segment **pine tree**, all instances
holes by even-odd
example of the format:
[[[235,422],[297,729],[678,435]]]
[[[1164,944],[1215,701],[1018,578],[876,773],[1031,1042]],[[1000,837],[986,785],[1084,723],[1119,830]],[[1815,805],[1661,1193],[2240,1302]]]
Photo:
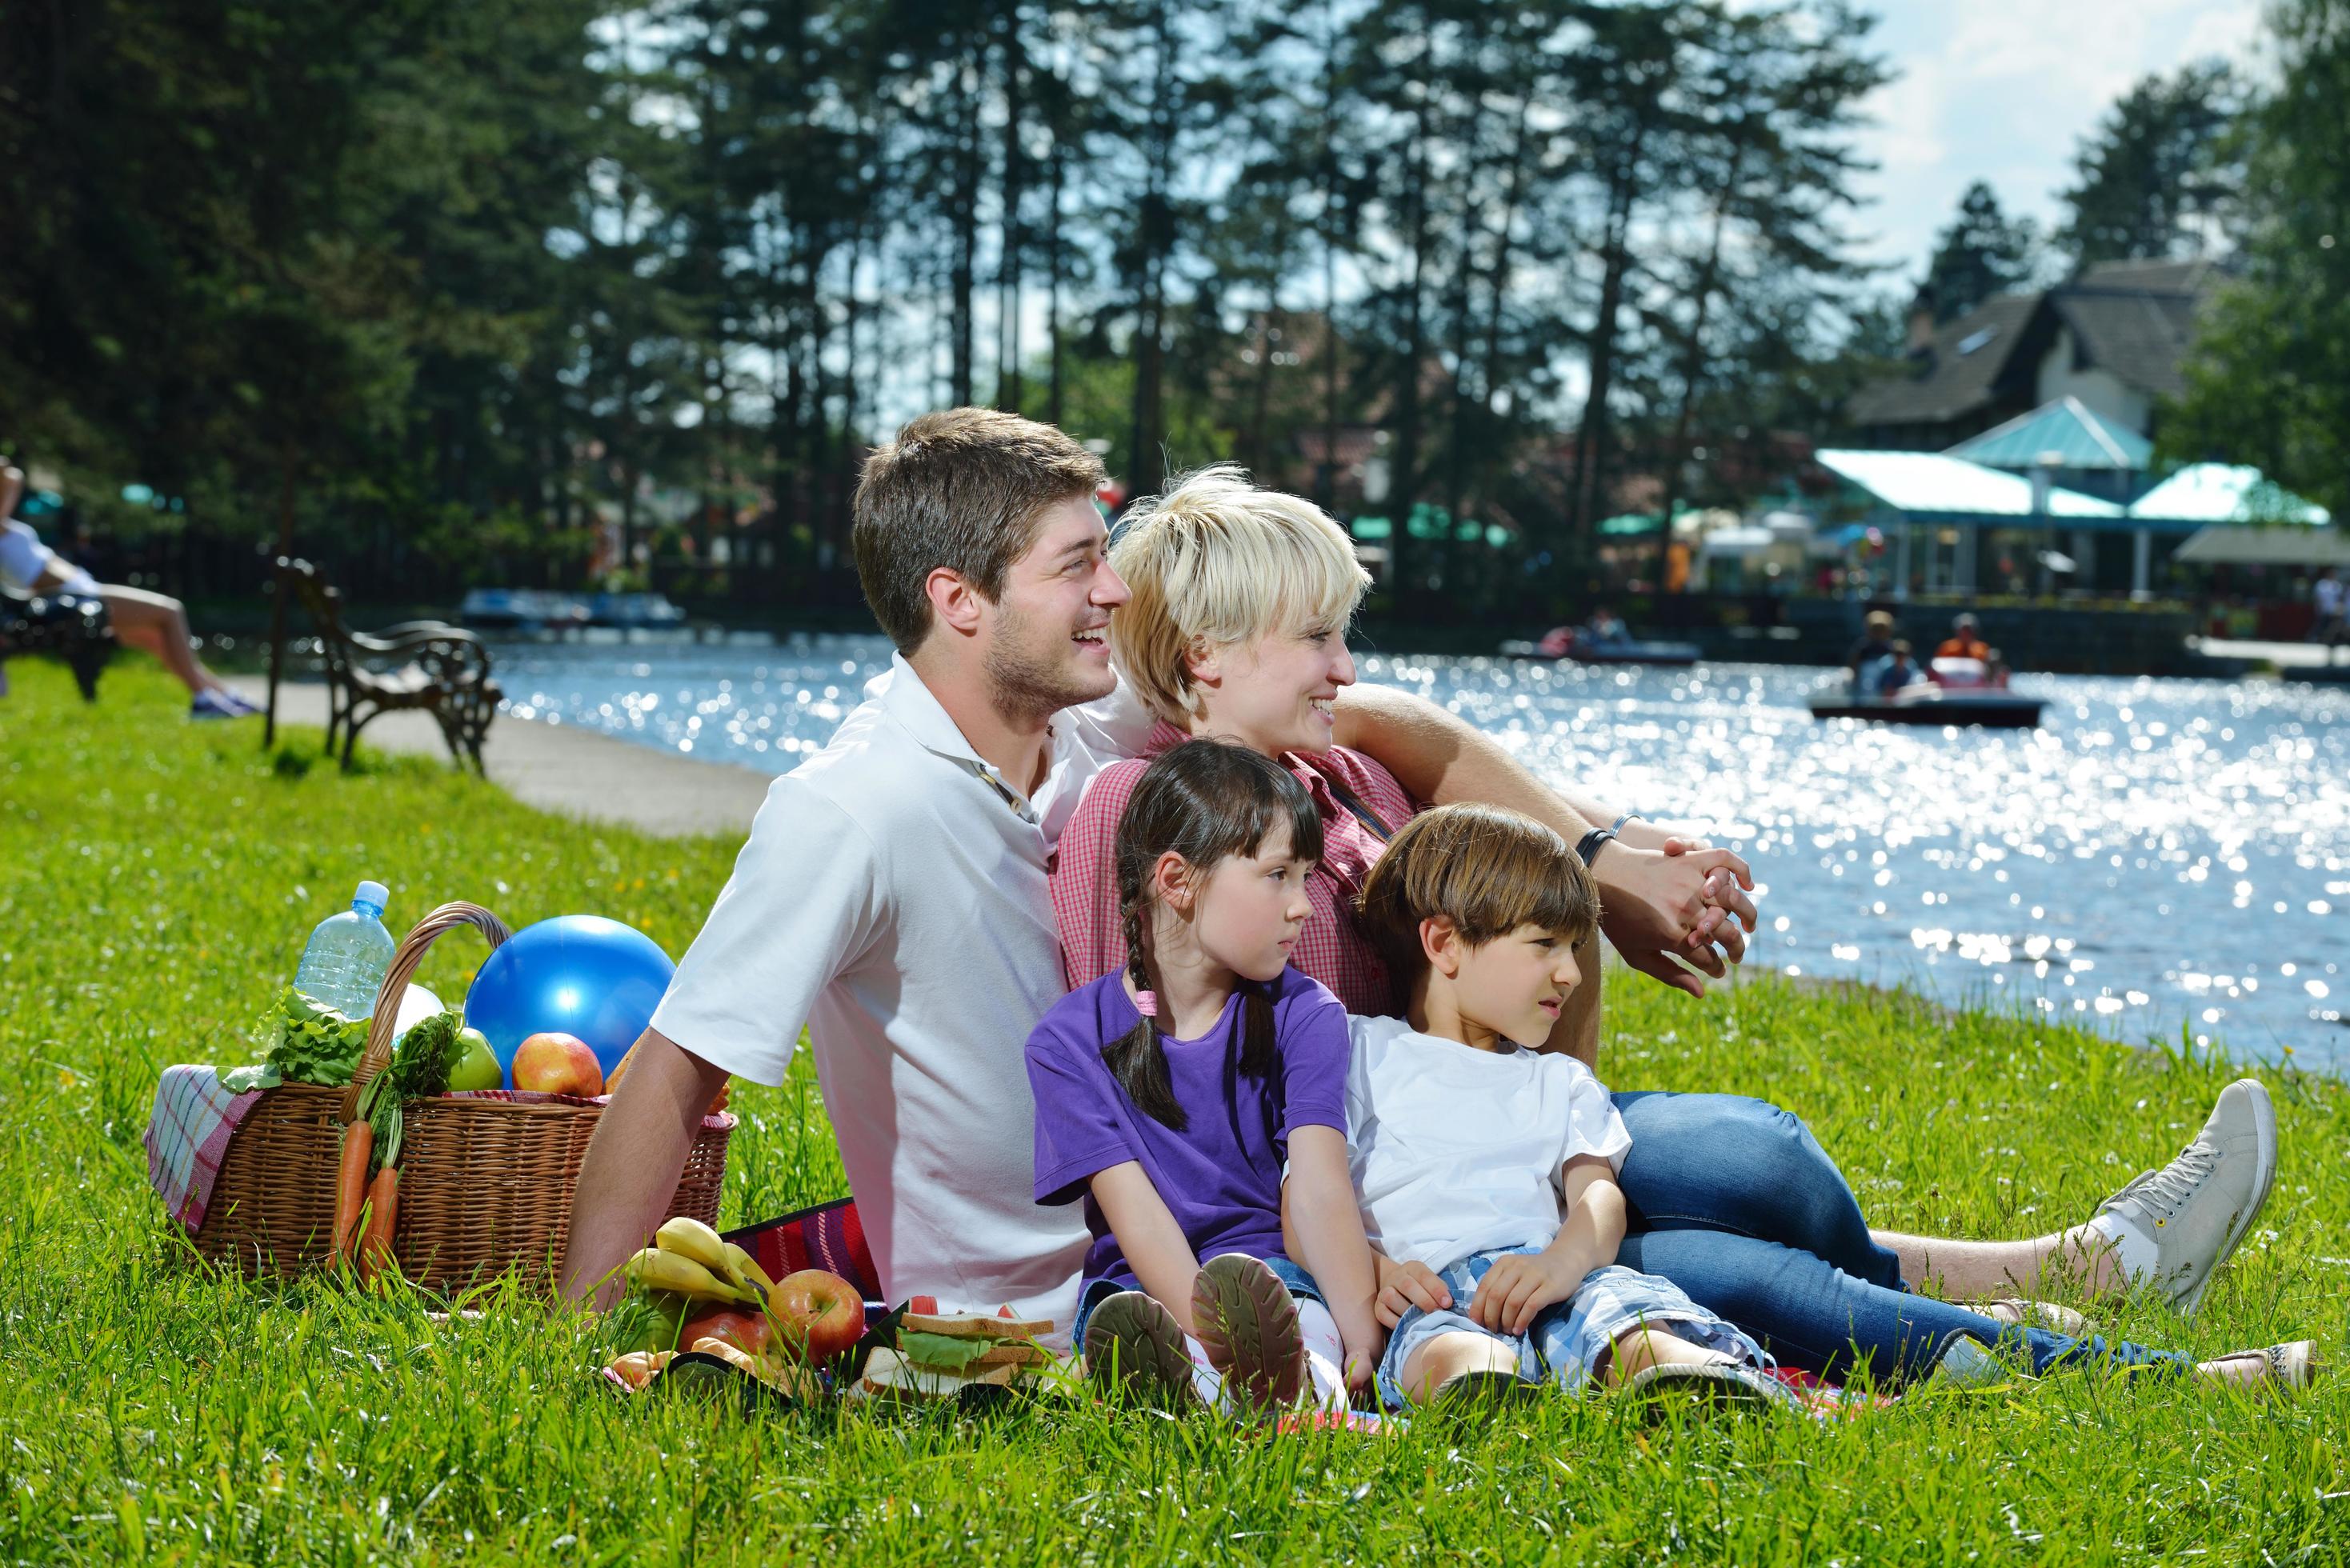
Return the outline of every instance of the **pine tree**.
[[[2280,68],[2276,90],[2247,116],[2249,223],[2242,279],[2223,289],[2206,315],[2186,372],[2187,390],[2158,424],[2159,455],[2173,461],[2212,459],[2257,465],[2270,480],[2328,507],[2337,518],[2350,514],[2350,120],[2341,110],[2350,99],[2350,0],[2281,0],[2268,14]]]
[[[2077,182],[2062,196],[2071,212],[2053,241],[2077,268],[2104,260],[2166,258],[2216,249],[2236,208],[2244,173],[2229,133],[2244,107],[2248,88],[2225,62],[2217,59],[2185,66],[2171,78],[2151,74],[2136,84],[2083,140],[2074,157]]]
[[[1955,220],[1941,233],[1923,287],[1938,322],[1957,318],[1994,296],[2027,286],[2037,271],[2039,244],[2037,227],[2028,218],[2008,219],[1988,182],[1977,181],[1963,193]]]

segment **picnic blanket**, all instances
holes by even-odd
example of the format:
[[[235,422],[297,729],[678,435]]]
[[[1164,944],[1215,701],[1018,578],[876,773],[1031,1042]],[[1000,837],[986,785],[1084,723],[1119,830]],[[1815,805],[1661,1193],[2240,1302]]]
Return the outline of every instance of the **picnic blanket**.
[[[232,1137],[239,1124],[259,1101],[260,1090],[237,1095],[225,1089],[216,1067],[183,1064],[167,1067],[161,1075],[150,1122],[141,1140],[147,1151],[151,1183],[172,1218],[192,1231],[202,1225]]]
[[[854,1285],[868,1303],[882,1301],[881,1288],[854,1199],[844,1199],[726,1232],[725,1239],[743,1247],[773,1280],[804,1269],[824,1269]]]

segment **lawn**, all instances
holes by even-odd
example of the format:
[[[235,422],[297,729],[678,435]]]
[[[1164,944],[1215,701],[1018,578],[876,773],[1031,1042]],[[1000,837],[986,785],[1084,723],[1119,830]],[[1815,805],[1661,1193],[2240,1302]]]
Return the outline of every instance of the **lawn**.
[[[2350,1555],[2350,1378],[2292,1397],[2085,1376],[1925,1397],[1835,1426],[1557,1401],[1492,1424],[1427,1419],[1389,1438],[1266,1439],[1201,1418],[1183,1424],[1070,1401],[984,1421],[816,1410],[751,1420],[683,1405],[629,1406],[592,1383],[593,1329],[522,1303],[479,1322],[438,1322],[407,1292],[364,1298],[324,1282],[263,1289],[184,1266],[146,1181],[140,1140],[158,1070],[178,1061],[238,1061],[311,927],[368,875],[390,883],[396,929],[450,897],[483,902],[515,925],[572,910],[617,916],[680,951],[727,874],[733,842],[663,841],[556,820],[426,762],[377,760],[354,777],[304,764],[316,733],[265,756],[255,724],[191,727],[180,695],[150,665],[124,659],[87,710],[57,669],[17,662],[0,714],[0,1356],[11,1383],[0,1410],[0,1558],[19,1562],[347,1562],[482,1558],[567,1563],[1266,1561],[1962,1563],[2098,1560],[2335,1561]],[[1908,997],[1753,980],[1698,1004],[1617,974],[1604,1075],[1621,1087],[1724,1088],[1770,1096],[1807,1116],[1881,1223],[1991,1238],[2071,1223],[2128,1176],[2175,1153],[2233,1069],[2013,1017],[1942,1013]],[[2147,1301],[2106,1308],[2107,1332],[2203,1352],[2313,1335],[2340,1362],[2350,1248],[2350,1093],[2335,1079],[2272,1070],[2285,1162],[2264,1220],[2190,1325]],[[740,1089],[723,1223],[763,1217],[839,1192],[842,1183],[812,1081],[798,1070],[784,1090]],[[439,944],[421,978],[453,999],[483,950],[462,932]]]

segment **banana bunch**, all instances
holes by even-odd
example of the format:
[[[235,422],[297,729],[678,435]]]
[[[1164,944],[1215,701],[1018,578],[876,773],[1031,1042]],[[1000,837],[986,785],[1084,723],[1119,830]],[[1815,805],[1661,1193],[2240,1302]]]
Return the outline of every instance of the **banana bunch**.
[[[665,1294],[688,1301],[743,1305],[764,1311],[773,1283],[745,1250],[725,1241],[708,1225],[684,1216],[666,1220],[655,1234],[654,1244],[633,1255],[624,1267],[624,1275],[636,1291]]]

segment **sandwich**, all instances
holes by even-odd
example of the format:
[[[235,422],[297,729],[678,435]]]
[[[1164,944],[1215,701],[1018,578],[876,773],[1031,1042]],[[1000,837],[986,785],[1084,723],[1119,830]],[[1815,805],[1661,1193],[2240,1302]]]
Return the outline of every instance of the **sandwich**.
[[[921,1403],[959,1397],[964,1389],[1012,1389],[1030,1382],[1055,1359],[1038,1341],[1055,1328],[1050,1320],[1023,1320],[1011,1316],[1007,1307],[997,1314],[920,1312],[910,1308],[897,1315],[894,1348],[878,1347],[866,1358],[860,1389],[868,1396]]]

